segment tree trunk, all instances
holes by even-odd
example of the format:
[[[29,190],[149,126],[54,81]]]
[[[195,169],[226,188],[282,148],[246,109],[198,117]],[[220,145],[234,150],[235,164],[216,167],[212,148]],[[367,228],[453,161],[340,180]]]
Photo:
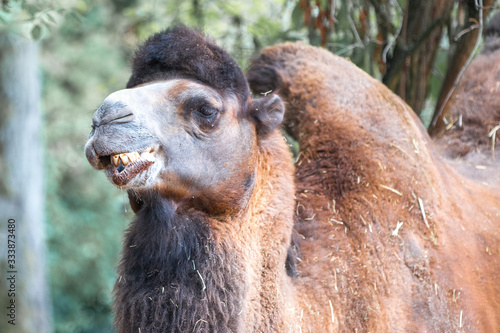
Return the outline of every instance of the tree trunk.
[[[432,68],[434,59],[443,31],[444,24],[450,15],[454,0],[434,0],[430,1],[408,0],[401,32],[401,41],[397,43],[392,57],[388,61],[388,69],[382,80],[387,86],[401,96],[413,109],[419,115],[424,107],[428,86],[428,81]]]
[[[38,48],[36,43],[6,32],[0,32],[0,173],[0,216],[1,220],[0,239],[0,265],[2,274],[0,282],[0,304],[3,310],[0,322],[0,331],[22,333],[43,332],[51,332],[51,314],[45,275],[46,267],[44,237],[44,190],[43,186],[44,166],[42,155],[41,129],[42,121],[40,105],[41,96],[37,57]],[[15,250],[15,262],[9,262],[8,251]],[[6,316],[5,312],[15,314],[15,326],[9,323],[13,316]],[[15,304],[15,310],[7,309],[10,304]]]

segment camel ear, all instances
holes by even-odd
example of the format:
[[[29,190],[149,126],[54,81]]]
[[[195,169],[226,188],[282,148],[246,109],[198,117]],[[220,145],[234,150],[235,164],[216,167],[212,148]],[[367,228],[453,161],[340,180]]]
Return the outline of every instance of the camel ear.
[[[252,90],[255,94],[278,90],[283,89],[285,85],[282,77],[279,72],[274,66],[254,64],[251,67],[247,75],[247,80]]]
[[[284,117],[285,107],[283,102],[279,96],[274,94],[264,96],[251,100],[249,107],[249,112],[257,124],[257,131],[258,135],[266,135],[280,126]]]

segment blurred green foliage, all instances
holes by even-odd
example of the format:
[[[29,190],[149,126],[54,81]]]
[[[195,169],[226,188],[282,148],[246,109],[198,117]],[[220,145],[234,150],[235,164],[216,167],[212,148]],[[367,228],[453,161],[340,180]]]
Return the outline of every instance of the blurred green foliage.
[[[65,17],[70,16],[77,17],[78,14],[73,9],[77,8],[81,1],[75,0],[67,0],[63,2],[55,0],[4,0],[2,4],[2,10],[0,10],[0,31],[8,31],[17,33],[29,39],[38,40],[49,35],[51,31],[55,30],[64,21]]]
[[[123,230],[131,216],[125,212],[125,195],[110,185],[103,175],[91,169],[83,153],[84,144],[89,132],[93,111],[111,91],[121,89],[128,76],[126,55],[123,51],[118,30],[114,33],[111,8],[82,6],[80,16],[73,16],[58,33],[44,41],[41,59],[43,71],[43,97],[45,117],[47,210],[49,266],[49,278],[53,307],[55,332],[109,332],[111,325],[111,294]]]

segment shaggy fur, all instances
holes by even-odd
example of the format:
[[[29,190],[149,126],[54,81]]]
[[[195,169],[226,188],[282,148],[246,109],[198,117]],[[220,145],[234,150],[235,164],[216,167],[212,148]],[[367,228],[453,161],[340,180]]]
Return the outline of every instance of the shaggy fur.
[[[491,37],[500,37],[500,13],[498,13],[492,17],[488,23],[484,32],[484,34],[486,38]]]
[[[481,53],[484,54],[492,53],[498,51],[500,48],[500,37],[496,37],[488,37],[485,39],[485,43],[483,49]]]
[[[465,72],[452,98],[448,103],[444,111],[449,122],[454,122],[454,125],[442,134],[446,138],[449,155],[454,157],[459,156],[463,156],[476,149],[488,149],[491,144],[491,140],[488,136],[489,131],[500,122],[500,87],[498,83],[500,80],[500,51],[496,51],[478,55]],[[459,117],[462,117],[462,127],[459,126],[458,121]]]
[[[120,332],[451,332],[500,332],[500,304],[491,297],[500,293],[500,250],[500,195],[459,176],[442,161],[412,110],[386,87],[346,61],[321,49],[295,44],[286,44],[267,49],[254,63],[247,77],[257,94],[274,88],[286,101],[285,128],[301,144],[294,171],[284,139],[276,128],[283,118],[283,104],[276,94],[256,99],[240,99],[248,89],[227,56],[209,40],[199,39],[195,46],[185,36],[201,36],[182,27],[154,37],[139,52],[130,86],[152,80],[182,77],[211,86],[203,87],[183,80],[155,83],[111,94],[95,117],[97,124],[85,148],[89,161],[96,169],[110,171],[109,154],[134,151],[139,144],[160,145],[155,154],[169,177],[155,179],[156,188],[135,187],[128,192],[137,218],[127,231],[115,289],[115,324]],[[205,193],[190,192],[190,178],[175,182],[190,165],[212,166],[211,172],[196,167]],[[199,113],[208,105],[224,105],[213,122]],[[187,44],[195,47],[197,56],[187,54],[187,66],[167,55],[183,54]],[[196,95],[211,99],[186,110],[183,106]],[[210,206],[230,204],[232,209],[212,210]],[[214,96],[212,86],[224,93]],[[219,60],[224,70],[215,70]],[[122,101],[124,107],[111,107]],[[226,170],[223,179],[218,169]],[[232,94],[240,96],[236,104]],[[139,133],[148,133],[144,140]]]
[[[261,141],[257,175],[250,199],[236,215],[212,217],[197,210],[177,211],[174,203],[155,192],[142,193],[136,217],[126,234],[115,289],[115,324],[119,332],[158,332],[283,332],[290,326],[286,321],[283,297],[287,286],[275,285],[287,279],[287,273],[296,274],[295,259],[297,249],[289,249],[292,220],[291,211],[284,208],[293,205],[293,185],[289,180],[291,176],[291,166],[287,149],[278,132]],[[278,200],[274,193],[280,193],[286,200]],[[131,201],[137,200],[133,193]],[[288,263],[284,262],[288,255]]]
[[[182,26],[168,29],[150,37],[138,50],[133,61],[132,74],[127,84],[127,89],[148,82],[182,77],[196,80],[223,92],[227,90],[237,94],[242,102],[246,102],[250,92],[243,73],[234,60],[226,53],[200,32]]]
[[[443,133],[439,133],[433,138],[440,151],[460,172],[468,177],[493,186],[500,186],[500,140],[493,141],[489,135],[493,128],[500,124],[500,39],[499,35],[500,25],[500,14],[496,14],[491,21],[486,31],[486,39],[483,50],[472,62],[466,70],[450,100],[443,111],[447,120],[451,123]],[[486,169],[476,169],[477,164],[486,167]],[[496,153],[496,158],[491,156]],[[500,133],[497,132],[496,138]]]
[[[490,143],[488,136],[489,131],[500,122],[500,51],[500,12],[490,20],[485,30],[485,43],[481,54],[477,56],[466,70],[450,100],[443,111],[448,121],[455,124],[447,129],[444,133],[437,133],[438,144],[444,147],[446,155],[453,157],[463,156],[476,149],[484,150]],[[462,120],[462,127],[457,123],[460,116]]]
[[[497,246],[500,242],[500,195],[461,177],[447,167],[435,152],[426,132],[410,108],[384,86],[348,62],[323,50],[298,44],[286,44],[266,49],[254,62],[247,77],[255,93],[276,90],[287,104],[285,126],[290,135],[299,141],[300,149],[296,165],[296,222],[294,228],[298,235],[301,258],[297,265],[299,276],[294,282],[300,317],[296,331],[326,332],[500,332],[500,306],[487,296],[500,291],[500,280],[495,272],[500,268]]]
[[[147,87],[140,84],[159,80],[188,79],[220,91],[225,108],[219,110],[217,121],[210,122],[196,112],[208,103],[206,95],[198,97],[182,92],[188,87],[185,80],[169,90],[167,99],[162,95],[150,96],[147,101],[153,105],[168,105],[168,112],[182,116],[173,116],[160,128],[167,134],[186,130],[189,134],[196,130],[205,145],[213,134],[219,140],[229,140],[226,132],[219,134],[221,124],[239,123],[245,136],[238,137],[233,146],[244,147],[246,164],[236,168],[232,176],[218,181],[208,188],[219,193],[195,195],[180,199],[161,186],[154,190],[137,188],[128,191],[132,208],[137,215],[126,234],[115,289],[115,324],[119,332],[179,332],[288,332],[293,323],[289,320],[294,304],[289,282],[291,276],[297,278],[296,260],[298,251],[291,243],[294,191],[291,157],[286,144],[277,128],[283,120],[284,103],[275,95],[250,99],[248,86],[241,70],[227,54],[199,32],[180,27],[169,29],[150,38],[138,51],[133,64],[133,73],[127,86],[138,88],[124,93],[128,102],[116,101],[116,93],[109,103],[105,101],[95,117],[99,125],[87,145],[87,157],[96,168],[107,168],[96,147],[107,155],[129,150],[154,139],[155,120],[166,112],[167,108],[154,115],[136,109],[134,93]],[[203,158],[224,159],[228,152],[217,146],[208,146],[193,163],[205,164]],[[124,114],[132,112],[143,121],[115,124],[108,119],[119,113]],[[174,164],[176,144],[159,149],[167,153],[165,165]],[[230,169],[228,165],[242,163],[234,156],[227,156],[229,162],[220,164],[222,169]],[[233,96],[237,96],[236,115],[231,111]],[[160,136],[161,145],[170,145],[169,139]],[[132,138],[123,143],[115,134]],[[207,174],[202,180],[210,183],[213,175]],[[136,133],[149,133],[144,140]],[[195,141],[199,138],[188,135],[183,136]],[[212,209],[217,205],[226,209]]]
[[[209,227],[210,223],[206,216],[198,212],[183,214],[176,212],[174,203],[153,192],[142,198],[144,203],[126,234],[122,259],[118,272],[119,277],[116,288],[116,319],[118,332],[138,332],[139,328],[144,332],[236,332],[241,324],[238,315],[244,308],[242,302],[245,286],[240,265],[241,259],[224,244],[218,243]]]

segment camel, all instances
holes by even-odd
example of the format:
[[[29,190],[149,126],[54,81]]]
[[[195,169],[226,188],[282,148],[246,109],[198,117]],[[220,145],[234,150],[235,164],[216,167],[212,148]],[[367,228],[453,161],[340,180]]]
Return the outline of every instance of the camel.
[[[434,142],[438,150],[453,167],[465,176],[483,184],[495,187],[500,186],[500,142],[497,138],[500,132],[496,126],[500,125],[500,12],[492,18],[485,30],[485,42],[481,53],[474,59],[466,70],[449,102],[443,110],[449,123],[444,130],[433,135]]]
[[[251,67],[246,78],[258,96],[252,97],[242,71],[228,55],[200,32],[177,26],[154,35],[138,49],[127,88],[110,94],[96,112],[85,152],[92,167],[105,172],[112,184],[127,190],[136,217],[126,232],[115,290],[115,324],[118,332],[500,332],[500,304],[493,299],[498,292],[500,195],[455,174],[434,151],[432,143],[409,107],[380,83],[345,60],[317,48],[296,44],[285,44],[266,49]],[[300,144],[300,151],[294,165],[287,144],[279,130],[281,124]]]

